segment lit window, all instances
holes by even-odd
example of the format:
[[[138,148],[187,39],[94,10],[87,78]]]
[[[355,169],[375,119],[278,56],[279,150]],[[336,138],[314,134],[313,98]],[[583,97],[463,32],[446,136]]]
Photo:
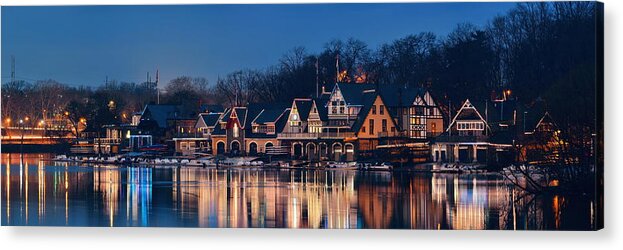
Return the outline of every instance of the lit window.
[[[239,129],[236,123],[234,123],[233,132],[233,137],[238,137],[239,135]]]

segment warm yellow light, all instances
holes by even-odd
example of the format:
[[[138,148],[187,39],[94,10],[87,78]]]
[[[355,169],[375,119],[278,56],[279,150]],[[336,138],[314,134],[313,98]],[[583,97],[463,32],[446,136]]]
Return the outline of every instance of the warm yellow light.
[[[67,116],[70,114],[68,113],[70,112],[66,111],[63,113]]]
[[[6,120],[6,123],[10,123],[11,121],[11,119],[10,118],[6,118],[5,122]]]
[[[27,115],[25,118],[25,121],[29,121],[29,117]]]
[[[83,123],[87,122],[86,121],[86,119],[84,118],[80,118],[80,122]]]
[[[509,95],[511,95],[511,90],[506,90],[506,94]]]

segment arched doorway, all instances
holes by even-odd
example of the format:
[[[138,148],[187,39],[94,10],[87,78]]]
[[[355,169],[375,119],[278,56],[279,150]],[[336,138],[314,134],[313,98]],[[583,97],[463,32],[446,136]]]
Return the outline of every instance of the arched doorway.
[[[293,155],[295,159],[297,159],[301,158],[303,154],[302,150],[302,145],[299,143],[297,143],[293,145]]]
[[[308,143],[306,147],[307,155],[307,159],[310,161],[316,161],[318,157],[317,155],[316,148],[315,144],[311,143]]]
[[[257,144],[258,143],[252,142],[249,144],[249,155],[253,155],[251,156],[257,155],[258,151]]]
[[[266,144],[265,142],[264,151],[266,153],[270,153],[274,150],[272,150],[273,146],[273,143],[271,142],[267,142]]]
[[[220,140],[217,144],[217,154],[224,154],[225,152],[225,143],[221,141]]]
[[[319,154],[320,160],[324,160],[327,159],[327,147],[326,143],[320,143],[319,146]]]
[[[333,160],[336,161],[341,161],[342,153],[342,145],[338,143],[334,144],[333,145],[332,151],[333,153]]]
[[[237,141],[233,141],[231,144],[230,153],[234,155],[238,155],[240,152],[240,143]]]
[[[354,161],[354,147],[351,143],[345,145],[345,149],[346,161]]]

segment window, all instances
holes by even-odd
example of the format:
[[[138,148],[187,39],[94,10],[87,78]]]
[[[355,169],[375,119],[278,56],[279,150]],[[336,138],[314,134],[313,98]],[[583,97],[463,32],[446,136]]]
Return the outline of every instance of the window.
[[[382,132],[387,132],[387,121],[386,119],[382,119]]]
[[[372,105],[371,110],[372,114],[375,115],[376,113],[376,105]]]
[[[384,115],[384,109],[385,109],[384,105],[380,105],[379,109],[379,113],[382,115]]]
[[[369,130],[369,134],[372,135],[374,134],[374,119],[370,119],[369,121],[369,125],[370,129]]]
[[[340,112],[338,113],[343,114],[344,114],[344,107],[341,107],[339,108]]]
[[[363,125],[361,129],[362,133],[365,133],[366,131],[366,127],[364,126]]]
[[[238,137],[239,135],[239,129],[237,123],[234,123],[233,130],[233,137]]]

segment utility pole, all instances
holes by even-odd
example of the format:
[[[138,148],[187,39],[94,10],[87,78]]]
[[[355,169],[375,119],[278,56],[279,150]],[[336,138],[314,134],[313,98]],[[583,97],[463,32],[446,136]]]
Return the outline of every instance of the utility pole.
[[[316,98],[320,97],[319,96],[319,59],[320,58],[316,57],[315,70],[316,68]]]

